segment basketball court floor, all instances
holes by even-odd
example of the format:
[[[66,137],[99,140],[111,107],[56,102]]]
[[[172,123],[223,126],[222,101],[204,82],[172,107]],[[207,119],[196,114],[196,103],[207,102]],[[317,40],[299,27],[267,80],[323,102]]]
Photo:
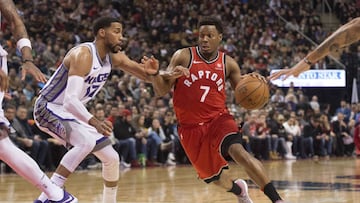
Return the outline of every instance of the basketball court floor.
[[[316,162],[312,160],[282,161],[271,161],[263,162],[266,169],[282,197],[291,203],[355,203],[360,202],[360,159],[352,158],[332,158],[329,160],[320,160]],[[125,203],[238,203],[234,195],[225,192],[213,185],[208,185],[197,179],[196,174],[192,167],[188,165],[180,165],[182,166],[131,169],[121,170],[118,194],[118,202]],[[78,197],[80,203],[96,203],[101,202],[102,185],[101,170],[91,170],[89,171],[78,171],[71,175],[66,185],[66,189]],[[2,174],[0,177],[0,203],[31,203],[40,193],[38,190],[15,174]],[[249,193],[255,203],[271,203],[255,185],[250,181],[248,176],[243,172],[239,166],[230,163],[230,171],[234,178],[241,177],[249,182]]]

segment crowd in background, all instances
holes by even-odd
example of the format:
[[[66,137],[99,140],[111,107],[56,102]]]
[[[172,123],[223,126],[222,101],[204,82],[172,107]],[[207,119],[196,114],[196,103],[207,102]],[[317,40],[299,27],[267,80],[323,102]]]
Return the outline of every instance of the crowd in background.
[[[260,0],[249,1],[245,0],[197,1],[174,0],[170,1],[121,0],[112,2],[89,0],[52,0],[36,1],[15,1],[23,18],[32,42],[35,63],[48,77],[54,72],[69,48],[84,42],[93,40],[92,23],[97,17],[106,15],[121,19],[124,26],[124,51],[132,59],[138,61],[144,55],[153,55],[160,60],[162,70],[166,67],[175,49],[196,45],[198,18],[203,15],[216,15],[222,19],[226,28],[220,49],[236,59],[244,74],[256,71],[267,77],[271,70],[291,67],[304,57],[314,46],[301,35],[299,31],[318,43],[322,42],[330,33],[325,31],[319,15],[319,1],[270,0],[267,5]],[[234,104],[233,95],[228,85],[227,105],[239,124],[239,129],[243,136],[243,146],[256,157],[263,160],[275,159],[328,158],[332,156],[353,156],[355,146],[353,138],[360,115],[360,105],[350,104],[345,100],[335,107],[336,111],[330,111],[330,107],[320,102],[316,95],[307,95],[304,89],[296,88],[281,89],[274,86],[271,87],[272,96],[269,103],[263,110],[249,111]],[[113,71],[106,85],[94,100],[87,107],[98,119],[111,121],[114,126],[112,138],[114,148],[120,153],[122,167],[130,167],[183,164],[188,162],[179,142],[176,127],[176,119],[172,104],[171,92],[160,99],[154,95],[151,85],[125,73]],[[66,149],[54,139],[43,133],[35,126],[32,117],[33,102],[43,85],[28,78],[24,81],[20,80],[19,74],[20,60],[16,51],[16,42],[11,35],[6,21],[1,21],[0,42],[9,53],[9,71],[10,85],[5,106],[5,114],[12,124],[11,139],[22,149],[29,153],[45,170],[54,170]],[[355,1],[335,1],[333,5],[336,15],[343,23],[360,14]],[[354,44],[351,49],[346,50],[340,58],[343,63],[356,68],[360,66],[360,44]],[[327,59],[316,64],[313,68],[321,69],[340,68],[331,60]],[[90,168],[99,166],[97,160],[90,155],[78,168]],[[289,22],[285,23],[279,19],[278,14]]]

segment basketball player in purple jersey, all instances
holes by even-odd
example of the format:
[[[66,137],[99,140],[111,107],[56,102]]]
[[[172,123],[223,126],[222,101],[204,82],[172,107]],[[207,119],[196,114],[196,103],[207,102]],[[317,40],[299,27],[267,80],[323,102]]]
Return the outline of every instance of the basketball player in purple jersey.
[[[112,126],[105,121],[99,121],[86,109],[85,104],[89,101],[93,99],[103,86],[110,74],[111,69],[115,69],[122,70],[134,75],[140,79],[149,81],[149,75],[159,74],[159,67],[147,67],[128,58],[121,50],[123,28],[121,23],[118,19],[107,17],[101,17],[95,21],[93,28],[93,32],[95,36],[95,41],[80,44],[69,51],[56,71],[41,91],[34,108],[34,116],[36,123],[40,129],[57,139],[64,145],[70,148],[64,156],[55,172],[50,179],[58,185],[62,187],[69,176],[89,153],[93,153],[102,163],[102,173],[104,182],[103,197],[102,203],[115,203],[117,192],[119,176],[119,155],[112,147],[111,142],[107,137],[112,131]],[[48,200],[46,194],[42,193],[36,201],[40,203]],[[180,77],[183,73],[174,71],[174,75]],[[143,61],[145,64],[148,58],[144,57]]]

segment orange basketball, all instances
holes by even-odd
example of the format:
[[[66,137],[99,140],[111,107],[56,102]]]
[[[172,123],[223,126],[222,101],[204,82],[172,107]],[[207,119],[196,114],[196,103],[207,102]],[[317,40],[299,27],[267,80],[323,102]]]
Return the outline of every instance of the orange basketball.
[[[270,95],[269,91],[269,87],[267,83],[259,78],[255,76],[251,76],[250,74],[245,74],[247,75],[243,75],[243,77],[240,81],[236,86],[235,91],[235,100],[236,104],[239,104],[240,106],[250,110],[255,109],[259,109],[265,106],[267,103],[269,99]]]

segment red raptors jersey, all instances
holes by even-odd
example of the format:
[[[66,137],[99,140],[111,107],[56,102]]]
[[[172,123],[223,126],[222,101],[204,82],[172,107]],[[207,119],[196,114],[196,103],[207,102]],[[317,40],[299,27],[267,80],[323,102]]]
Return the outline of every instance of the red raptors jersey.
[[[189,66],[190,76],[189,78],[183,77],[179,77],[175,85],[173,98],[174,108],[178,121],[180,125],[194,125],[208,122],[226,110],[225,99],[226,101],[225,84],[225,54],[219,51],[217,56],[213,61],[208,61],[202,58],[199,52],[199,47],[190,47],[191,57],[191,61]]]

